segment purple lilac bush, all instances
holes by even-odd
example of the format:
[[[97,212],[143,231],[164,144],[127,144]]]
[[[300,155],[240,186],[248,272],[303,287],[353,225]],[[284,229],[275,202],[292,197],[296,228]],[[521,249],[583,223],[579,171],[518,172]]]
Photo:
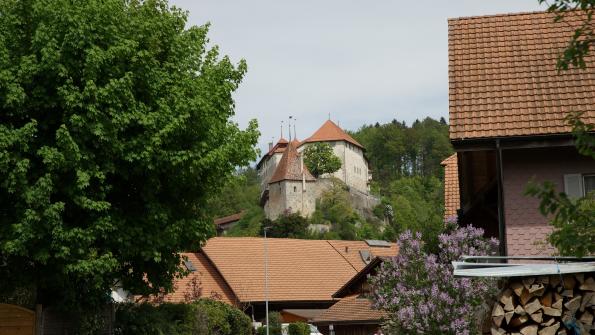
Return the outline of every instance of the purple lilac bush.
[[[391,334],[472,334],[477,332],[476,312],[486,299],[496,293],[496,283],[488,279],[454,278],[451,261],[460,259],[461,255],[492,255],[497,248],[498,240],[483,238],[483,230],[471,227],[456,227],[448,233],[439,235],[439,255],[425,253],[420,233],[413,234],[409,231],[401,234],[397,242],[399,246],[399,255],[391,260],[384,262],[372,282],[374,289],[374,304],[376,308],[387,311],[384,327]]]

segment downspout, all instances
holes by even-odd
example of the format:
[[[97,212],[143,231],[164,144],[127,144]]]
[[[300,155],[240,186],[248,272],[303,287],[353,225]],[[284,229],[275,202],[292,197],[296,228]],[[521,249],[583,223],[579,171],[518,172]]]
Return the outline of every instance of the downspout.
[[[496,151],[497,173],[497,179],[498,201],[498,213],[499,235],[500,244],[499,246],[500,256],[507,256],[506,236],[505,217],[504,207],[503,184],[503,171],[502,154],[502,150],[500,144],[500,139],[496,139]]]

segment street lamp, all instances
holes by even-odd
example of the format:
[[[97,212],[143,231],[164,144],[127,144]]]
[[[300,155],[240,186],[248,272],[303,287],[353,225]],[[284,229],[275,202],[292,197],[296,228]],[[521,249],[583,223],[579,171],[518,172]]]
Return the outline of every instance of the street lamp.
[[[264,261],[265,283],[265,303],[266,325],[266,335],[269,335],[269,317],[268,294],[268,255],[267,234],[267,230],[271,227],[264,227]]]

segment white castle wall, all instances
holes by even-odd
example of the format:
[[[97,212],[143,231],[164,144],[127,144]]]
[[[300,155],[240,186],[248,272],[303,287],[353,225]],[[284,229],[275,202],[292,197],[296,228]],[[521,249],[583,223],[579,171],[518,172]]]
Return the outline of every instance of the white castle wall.
[[[334,154],[341,159],[341,168],[332,174],[332,176],[339,179],[351,188],[363,193],[369,193],[369,187],[368,183],[369,175],[369,168],[362,149],[350,143],[343,141],[334,141],[332,142],[327,142],[333,149]],[[307,143],[298,148],[301,153],[311,143]],[[320,177],[329,177],[329,175],[324,175]]]
[[[271,178],[274,173],[277,166],[282,157],[282,153],[276,153],[264,161],[261,167],[258,172],[260,177],[261,183],[261,192],[268,188],[268,184]]]

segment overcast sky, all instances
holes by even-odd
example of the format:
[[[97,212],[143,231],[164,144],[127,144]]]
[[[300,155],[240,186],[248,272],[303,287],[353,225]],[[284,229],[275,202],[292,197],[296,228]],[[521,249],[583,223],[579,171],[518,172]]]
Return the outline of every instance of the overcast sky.
[[[354,130],[365,124],[381,123],[396,119],[410,122],[429,116],[435,118],[448,117],[448,38],[447,18],[539,10],[538,0],[419,0],[413,1],[391,0],[301,0],[297,1],[269,0],[170,0],[171,4],[189,11],[189,25],[200,25],[211,22],[210,40],[234,61],[245,59],[248,65],[248,73],[235,95],[236,107],[235,120],[244,128],[253,117],[257,119],[262,133],[259,144],[260,149],[267,147],[266,143],[279,138],[281,120],[285,120],[285,126],[290,115],[297,119],[297,133],[299,140],[309,136],[330,116],[345,129]]]

